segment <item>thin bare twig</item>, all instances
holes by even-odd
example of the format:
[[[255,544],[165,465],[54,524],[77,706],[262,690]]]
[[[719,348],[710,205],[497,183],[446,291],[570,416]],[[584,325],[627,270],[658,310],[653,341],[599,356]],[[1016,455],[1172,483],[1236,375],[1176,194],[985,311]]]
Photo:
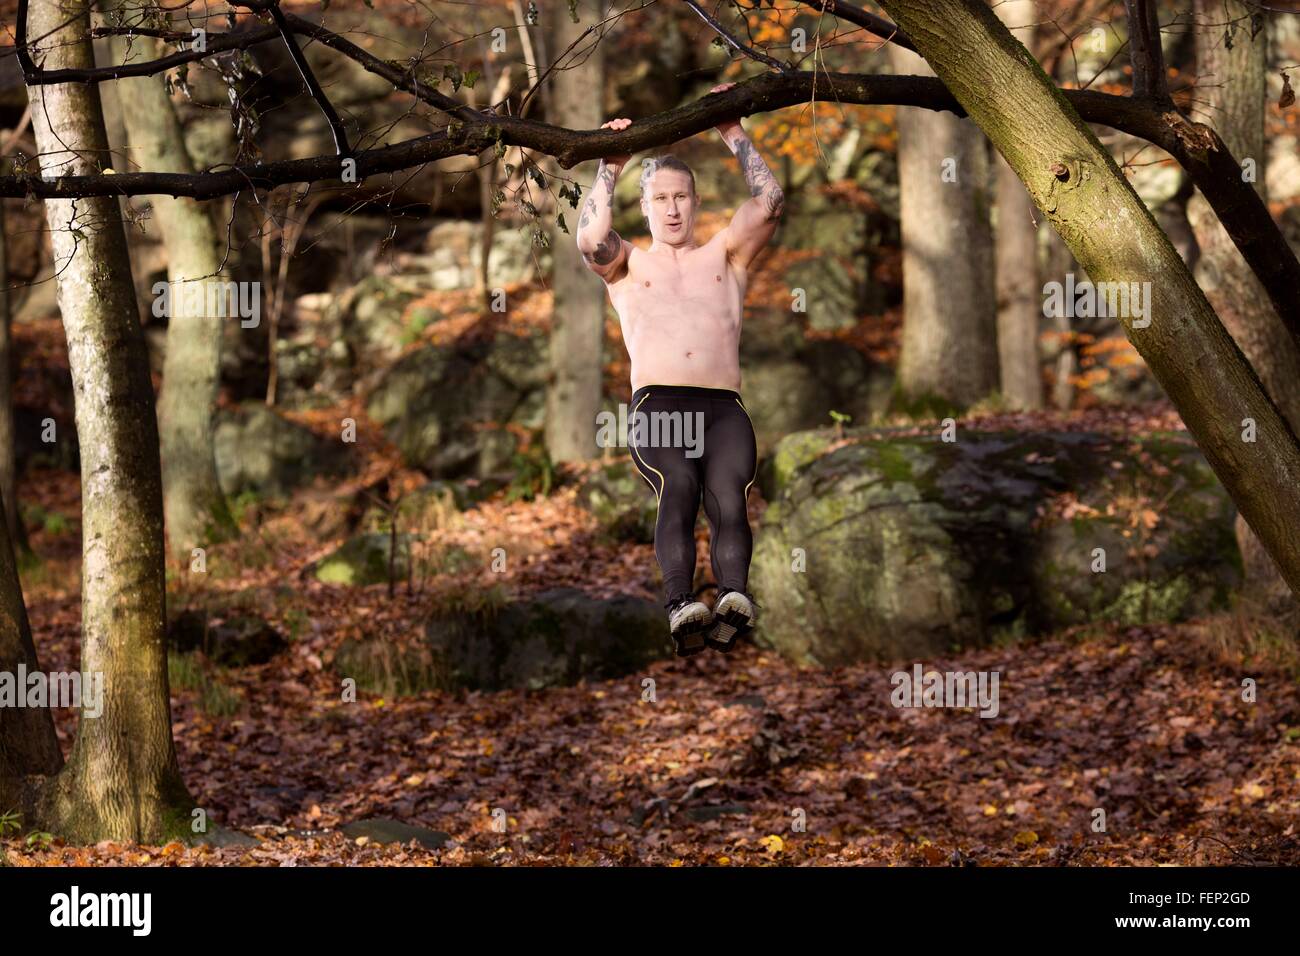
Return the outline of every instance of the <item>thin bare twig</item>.
[[[693,0],[682,0],[688,6],[716,32],[723,41],[739,52],[783,74],[791,72],[794,67],[789,63],[783,63],[770,56],[742,43],[728,31],[712,16],[705,11]]]
[[[351,149],[341,120],[321,87],[292,34],[292,30],[277,1],[269,8],[269,12],[290,55],[293,60],[308,91],[329,124],[334,138],[337,155],[342,158],[351,156]]]

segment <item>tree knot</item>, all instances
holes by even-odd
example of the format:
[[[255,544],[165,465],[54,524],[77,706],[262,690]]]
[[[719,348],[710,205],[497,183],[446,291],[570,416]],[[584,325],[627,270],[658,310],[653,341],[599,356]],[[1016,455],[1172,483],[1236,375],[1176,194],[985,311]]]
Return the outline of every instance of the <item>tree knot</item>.
[[[1081,185],[1085,176],[1084,165],[1087,160],[1068,156],[1053,163],[1048,167],[1053,177],[1046,194],[1044,207],[1046,212],[1053,213],[1057,208],[1061,191],[1074,189]]]

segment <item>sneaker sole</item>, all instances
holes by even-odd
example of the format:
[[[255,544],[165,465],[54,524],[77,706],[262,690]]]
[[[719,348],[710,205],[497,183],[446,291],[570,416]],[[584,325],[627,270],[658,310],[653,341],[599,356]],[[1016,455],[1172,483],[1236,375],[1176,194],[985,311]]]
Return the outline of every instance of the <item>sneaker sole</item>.
[[[683,622],[676,631],[670,632],[675,656],[682,657],[689,657],[701,653],[707,649],[707,636],[713,622],[702,618]]]
[[[741,638],[752,632],[753,624],[750,618],[737,609],[715,616],[713,628],[705,639],[706,645],[725,654],[733,651]]]

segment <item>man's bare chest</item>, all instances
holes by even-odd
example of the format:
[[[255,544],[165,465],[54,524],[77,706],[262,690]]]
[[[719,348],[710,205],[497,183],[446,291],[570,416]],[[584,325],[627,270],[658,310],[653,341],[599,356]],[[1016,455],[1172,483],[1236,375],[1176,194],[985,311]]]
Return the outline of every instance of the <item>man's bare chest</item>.
[[[742,290],[742,281],[729,261],[724,249],[706,247],[689,256],[675,260],[636,250],[630,255],[627,275],[609,287],[611,299],[620,313],[649,314],[708,311],[727,312],[739,306],[738,297]]]

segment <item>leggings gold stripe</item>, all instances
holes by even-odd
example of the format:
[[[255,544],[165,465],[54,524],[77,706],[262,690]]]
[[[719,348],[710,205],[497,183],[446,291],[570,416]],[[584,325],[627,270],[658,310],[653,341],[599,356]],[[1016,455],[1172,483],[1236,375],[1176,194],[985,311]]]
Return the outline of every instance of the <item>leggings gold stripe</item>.
[[[753,476],[745,488],[744,497],[747,500],[749,490],[756,479],[757,469],[757,453],[756,456],[756,461],[754,469]],[[753,428],[752,417],[751,419],[747,411],[744,407],[739,398],[736,398],[737,402],[745,413],[747,418],[750,418],[751,430],[756,432]]]
[[[662,492],[666,477],[642,458],[638,453],[633,441],[629,438],[629,448],[634,458],[643,466],[658,475],[660,479],[660,488],[656,489],[651,481],[642,473],[643,477],[655,492],[657,504],[661,502]],[[635,415],[641,406],[652,395],[648,391],[646,394],[633,410],[630,427],[635,428]]]

